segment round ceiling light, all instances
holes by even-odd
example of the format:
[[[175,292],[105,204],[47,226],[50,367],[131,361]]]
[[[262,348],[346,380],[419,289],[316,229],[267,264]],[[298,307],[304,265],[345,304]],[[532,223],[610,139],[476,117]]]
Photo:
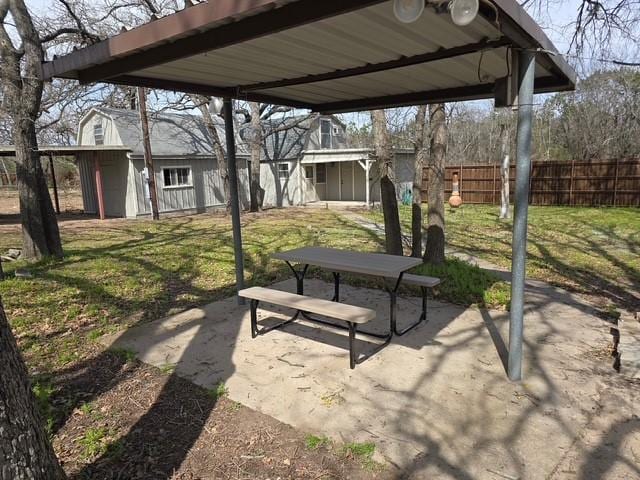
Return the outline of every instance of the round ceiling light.
[[[209,111],[214,115],[218,115],[222,112],[223,106],[223,101],[221,98],[217,97],[213,97],[210,102],[209,107]]]
[[[459,26],[464,26],[468,25],[476,18],[479,8],[479,0],[452,0],[449,4],[449,9],[453,23]]]
[[[412,23],[419,19],[423,12],[425,7],[425,0],[394,0],[393,9],[396,18],[403,23]]]

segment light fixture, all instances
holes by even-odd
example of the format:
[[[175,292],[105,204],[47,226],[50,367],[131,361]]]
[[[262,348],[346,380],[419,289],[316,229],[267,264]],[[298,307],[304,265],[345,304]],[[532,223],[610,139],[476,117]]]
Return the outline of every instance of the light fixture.
[[[412,23],[419,19],[423,12],[425,7],[425,0],[394,0],[393,9],[395,17],[402,23]]]
[[[459,26],[465,26],[470,24],[477,16],[479,8],[479,0],[452,0],[449,4],[449,10],[453,23]]]
[[[210,113],[214,115],[218,115],[222,112],[223,106],[223,102],[222,98],[216,97],[212,97],[212,98],[209,104],[209,109]]]

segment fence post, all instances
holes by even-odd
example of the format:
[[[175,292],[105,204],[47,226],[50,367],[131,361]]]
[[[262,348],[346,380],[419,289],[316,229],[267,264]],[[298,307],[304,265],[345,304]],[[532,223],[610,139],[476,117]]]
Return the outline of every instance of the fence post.
[[[528,204],[531,205],[533,204],[533,193],[532,189],[533,175],[533,162],[530,162],[529,167],[529,185],[528,200]]]
[[[573,206],[573,195],[574,175],[575,161],[576,160],[572,159],[571,166],[570,180],[569,199],[569,206]]]
[[[463,193],[463,183],[462,181],[463,177],[462,172],[463,168],[463,164],[460,165],[459,184],[459,191],[460,195],[464,200]]]
[[[619,166],[619,157],[616,158],[615,171],[614,187],[613,198],[613,206],[615,207],[617,203],[617,194],[618,186]]]
[[[494,164],[493,169],[493,178],[492,197],[492,204],[495,205],[496,203],[496,166],[497,168],[496,164]]]

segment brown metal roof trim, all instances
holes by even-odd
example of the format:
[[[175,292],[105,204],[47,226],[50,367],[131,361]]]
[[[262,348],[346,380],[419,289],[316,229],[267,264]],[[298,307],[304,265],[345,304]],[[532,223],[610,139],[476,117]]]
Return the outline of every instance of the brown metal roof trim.
[[[498,18],[495,19],[495,13],[486,14],[493,9],[480,8],[480,14],[496,26],[503,34],[509,38],[518,46],[522,48],[540,48],[547,52],[555,52],[556,55],[549,53],[536,59],[549,70],[567,78],[566,88],[571,89],[575,87],[577,77],[574,70],[559,53],[551,41],[540,27],[525,10],[522,6],[513,0],[490,0],[498,9]]]

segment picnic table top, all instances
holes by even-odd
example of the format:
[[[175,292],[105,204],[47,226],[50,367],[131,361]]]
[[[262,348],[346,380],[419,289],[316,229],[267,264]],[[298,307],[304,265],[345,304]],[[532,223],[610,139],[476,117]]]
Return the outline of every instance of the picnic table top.
[[[361,252],[322,247],[304,247],[272,254],[272,258],[294,263],[308,264],[333,271],[343,271],[383,277],[398,277],[404,272],[422,263],[422,259],[414,257],[409,257],[376,253]]]

